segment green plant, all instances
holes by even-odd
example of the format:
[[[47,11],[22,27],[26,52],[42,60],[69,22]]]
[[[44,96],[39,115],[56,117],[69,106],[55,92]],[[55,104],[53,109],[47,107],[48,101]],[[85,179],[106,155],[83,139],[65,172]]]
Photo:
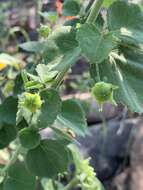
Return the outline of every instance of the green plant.
[[[36,190],[36,185],[42,183],[43,178],[49,178],[47,187],[44,186],[45,190],[48,189],[61,190],[59,189],[69,190],[76,187],[80,187],[84,190],[96,189],[99,190],[103,189],[90,166],[88,160],[83,161],[79,160],[76,165],[74,150],[70,145],[74,140],[74,135],[80,135],[84,136],[88,132],[85,115],[79,102],[75,99],[61,100],[59,93],[59,89],[63,81],[65,76],[82,54],[89,61],[90,67],[90,73],[93,80],[93,92],[98,83],[110,88],[109,89],[110,93],[107,92],[107,98],[105,102],[112,99],[114,87],[118,87],[114,94],[115,102],[124,104],[132,111],[142,113],[143,91],[142,87],[143,69],[142,65],[143,57],[143,13],[139,6],[122,0],[116,1],[98,0],[93,3],[90,9],[83,8],[79,13],[79,8],[73,13],[73,10],[69,10],[71,2],[68,0],[64,5],[64,14],[68,15],[66,11],[72,12],[75,18],[66,26],[58,27],[45,38],[40,41],[29,42],[19,45],[23,49],[37,55],[41,58],[38,65],[34,65],[32,70],[24,70],[21,74],[23,81],[23,89],[20,84],[15,84],[14,91],[14,95],[6,98],[0,106],[0,148],[4,148],[8,146],[10,142],[15,141],[17,148],[6,165],[2,165],[0,170],[1,180],[1,190]],[[74,176],[66,186],[62,184],[60,179],[62,175],[67,175],[69,165],[74,162],[76,169]],[[107,13],[107,19],[104,23],[100,13],[102,6],[109,6]],[[43,139],[41,133],[44,128],[48,128],[48,137]],[[80,0],[74,0],[75,7],[80,7]],[[97,91],[102,90],[97,88],[93,93],[97,99]],[[69,134],[70,129],[74,134]],[[17,87],[21,90],[16,91]]]
[[[109,102],[115,105],[116,105],[116,103],[113,97],[113,91],[117,89],[118,89],[118,87],[113,85],[109,83],[101,82],[99,82],[95,84],[92,89],[92,92],[93,98],[94,96],[98,104],[102,106],[104,103]]]

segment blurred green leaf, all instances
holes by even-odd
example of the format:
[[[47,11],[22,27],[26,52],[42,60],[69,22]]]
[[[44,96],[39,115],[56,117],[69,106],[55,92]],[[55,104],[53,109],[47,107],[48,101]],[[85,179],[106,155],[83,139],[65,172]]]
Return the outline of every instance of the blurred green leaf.
[[[115,34],[118,37],[126,43],[129,43],[142,46],[141,44],[143,44],[143,34],[142,36],[143,30],[143,12],[140,7],[136,4],[131,3],[124,1],[119,0],[112,4],[108,11],[107,17],[108,25],[109,29],[113,31],[114,30],[116,31]]]
[[[77,135],[81,135],[84,136],[87,131],[87,125],[84,112],[80,104],[77,100],[71,99],[69,100],[67,100],[63,101],[62,105],[62,109],[60,114],[58,116],[57,121],[60,125],[61,127],[68,128],[74,131]]]
[[[58,18],[58,16],[57,12],[50,11],[48,12],[39,12],[40,16],[41,16],[51,22],[56,22]]]
[[[74,16],[79,14],[80,8],[80,1],[78,0],[65,0],[63,4],[62,11],[62,15],[67,16]]]
[[[42,128],[48,127],[48,126],[52,125],[55,120],[61,109],[61,100],[59,95],[57,91],[50,89],[48,90],[46,90],[40,93],[42,100],[44,101],[42,105],[41,109],[39,113],[39,116],[37,118],[37,127]]]
[[[25,128],[21,130],[20,129],[19,136],[20,142],[23,147],[27,149],[32,149],[38,146],[40,143],[41,138],[39,133],[37,133],[39,132],[35,130],[30,128]]]
[[[0,149],[4,148],[9,145],[9,143],[15,139],[17,134],[16,128],[12,125],[8,124],[3,124],[1,129],[0,130]]]
[[[55,177],[60,173],[62,173],[66,171],[68,166],[69,160],[69,154],[67,149],[60,141],[56,140],[43,140],[39,146],[32,150],[28,151],[26,158],[26,163],[28,168],[36,175],[41,177],[45,177],[52,178],[55,176]]]
[[[59,71],[51,71],[49,67],[46,65],[42,64],[38,64],[36,68],[36,71],[39,77],[41,82],[44,83],[52,81],[56,76],[58,72]]]
[[[17,162],[11,166],[8,172],[8,176],[7,176],[5,181],[4,182],[4,186],[3,190],[35,190],[36,186],[36,177],[34,176],[25,168],[24,163]]]
[[[118,0],[106,0],[104,1],[102,6],[105,8],[109,8],[110,5],[116,1]]]
[[[26,42],[19,45],[20,48],[28,52],[34,53],[38,53],[43,52],[43,49],[44,51],[46,44],[45,46],[45,42],[35,41],[28,41],[30,42]]]
[[[7,98],[6,98],[2,104],[0,106],[0,124],[7,123],[5,124],[9,124],[15,126],[16,124],[16,120],[17,106],[18,102],[17,104],[18,101],[17,98],[15,98],[11,96]]]
[[[78,43],[76,39],[76,34],[75,30],[73,30],[71,26],[63,26],[58,28],[51,34],[52,35],[48,37],[52,40],[53,40],[59,49],[59,50],[61,53],[65,53],[77,47],[78,45]]]

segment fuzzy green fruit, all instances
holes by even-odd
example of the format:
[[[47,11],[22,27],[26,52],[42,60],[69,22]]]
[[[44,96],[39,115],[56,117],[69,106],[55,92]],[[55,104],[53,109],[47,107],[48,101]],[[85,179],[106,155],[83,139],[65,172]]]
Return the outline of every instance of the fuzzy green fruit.
[[[33,113],[37,111],[36,110],[41,108],[42,103],[41,96],[40,98],[39,94],[35,94],[27,93],[27,91],[24,95],[24,99],[23,106]]]
[[[116,105],[116,103],[113,97],[113,91],[117,89],[118,87],[111,84],[112,83],[99,82],[97,83],[96,83],[92,89],[92,94],[95,98],[98,104],[102,105],[103,103],[108,102],[112,103]]]
[[[51,30],[48,26],[44,25],[41,25],[38,31],[39,31],[40,36],[44,38],[47,38],[48,37],[50,32],[51,32]]]

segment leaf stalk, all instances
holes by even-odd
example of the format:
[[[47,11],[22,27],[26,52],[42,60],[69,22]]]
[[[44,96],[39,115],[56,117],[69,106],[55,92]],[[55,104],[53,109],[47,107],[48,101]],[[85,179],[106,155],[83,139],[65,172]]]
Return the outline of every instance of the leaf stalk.
[[[89,15],[86,21],[86,23],[94,23],[96,20],[98,16],[101,9],[102,5],[104,1],[105,0],[95,0],[91,8],[91,10]]]

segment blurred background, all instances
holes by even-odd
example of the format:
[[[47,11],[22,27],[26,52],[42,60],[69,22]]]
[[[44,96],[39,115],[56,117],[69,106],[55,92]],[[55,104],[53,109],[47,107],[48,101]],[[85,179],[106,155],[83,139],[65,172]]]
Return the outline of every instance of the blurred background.
[[[65,82],[60,90],[63,99],[66,99],[70,97],[75,97],[79,99],[83,105],[87,118],[88,125],[91,132],[91,135],[84,138],[76,139],[79,141],[78,145],[82,153],[86,157],[91,156],[91,164],[94,168],[97,174],[97,177],[103,182],[106,190],[143,190],[143,117],[130,112],[121,105],[115,107],[109,104],[104,105],[103,111],[102,113],[98,111],[98,107],[96,103],[92,98],[90,94],[90,87],[91,81],[89,75],[89,71],[88,64],[85,59],[81,58],[68,74],[65,79]],[[36,54],[30,54],[25,52],[19,48],[19,44],[29,41],[36,41],[40,39],[38,29],[41,24],[47,25],[52,29],[62,24],[67,25],[74,24],[73,19],[80,19],[71,15],[62,15],[62,5],[63,1],[57,0],[0,0],[0,101],[11,94],[19,94],[21,91],[21,87],[22,81],[20,75],[20,71],[25,67],[30,70],[34,69],[34,65],[38,64],[40,57]],[[5,163],[8,158],[7,150],[0,150],[0,163]],[[86,6],[91,4],[94,0],[82,0],[82,4]],[[131,0],[135,3],[139,3],[142,7],[143,1],[139,0]],[[102,9],[102,16],[104,17],[106,10]]]

